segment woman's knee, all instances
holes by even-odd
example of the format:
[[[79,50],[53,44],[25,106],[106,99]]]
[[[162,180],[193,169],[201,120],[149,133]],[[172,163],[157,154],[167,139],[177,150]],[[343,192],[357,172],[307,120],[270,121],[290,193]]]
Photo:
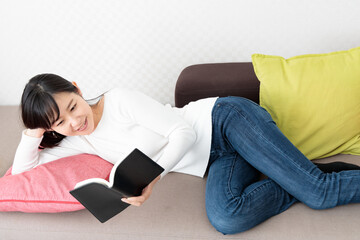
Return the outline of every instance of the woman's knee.
[[[234,234],[246,231],[253,227],[253,224],[250,224],[252,220],[246,221],[244,220],[249,218],[245,215],[241,217],[237,216],[234,216],[228,213],[222,212],[207,211],[207,215],[210,223],[212,224],[215,229],[223,234],[227,235],[228,234]]]
[[[233,234],[243,232],[250,229],[258,224],[264,220],[257,219],[257,217],[250,208],[249,205],[244,202],[244,199],[238,198],[239,199],[234,199],[227,201],[229,202],[224,201],[215,203],[214,201],[206,201],[206,207],[207,215],[210,222],[214,227],[218,231],[224,234]]]

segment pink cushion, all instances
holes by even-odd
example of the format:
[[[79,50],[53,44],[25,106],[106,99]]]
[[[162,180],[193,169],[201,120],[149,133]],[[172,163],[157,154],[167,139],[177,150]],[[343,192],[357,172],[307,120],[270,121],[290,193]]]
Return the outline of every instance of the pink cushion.
[[[11,175],[11,167],[7,172],[0,180],[0,211],[42,212],[62,212],[79,210],[84,208],[76,199],[72,197],[69,191],[72,190],[76,183],[89,178],[99,178],[108,179],[109,174],[113,165],[99,157],[94,155],[83,154],[64,158],[44,164],[25,172],[19,174]]]

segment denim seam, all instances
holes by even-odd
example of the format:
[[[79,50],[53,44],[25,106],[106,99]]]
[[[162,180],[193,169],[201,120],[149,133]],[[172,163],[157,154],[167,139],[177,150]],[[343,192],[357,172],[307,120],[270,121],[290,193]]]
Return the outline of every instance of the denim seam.
[[[219,156],[220,157],[226,154],[229,154],[229,150],[226,150],[226,152],[223,148],[219,148],[218,145],[221,143],[217,142],[213,142],[218,144],[214,144],[214,149],[212,150],[216,151]],[[213,114],[216,115],[217,115],[218,110],[219,112],[220,107],[226,107],[226,105],[219,103],[218,104],[217,102],[215,110],[214,108],[213,110]],[[223,118],[227,118],[230,114],[230,112],[228,112],[226,116]],[[223,135],[223,133],[221,130],[221,135]],[[229,144],[228,141],[227,144]],[[216,141],[215,139],[214,141]],[[236,152],[235,150],[234,152]],[[226,142],[226,139],[225,140]]]
[[[244,193],[240,196],[243,198],[250,196],[261,190],[261,189],[265,187],[271,183],[270,181],[267,181],[263,183],[245,195]]]
[[[267,142],[273,146],[276,151],[287,159],[288,159],[282,152],[278,150],[278,147],[274,145],[263,136],[261,132],[256,129],[252,126],[253,124],[253,123],[249,121],[245,115],[244,116],[243,111],[238,111],[238,110],[233,104],[229,103],[229,104],[233,110],[234,110],[244,118],[247,122],[251,123],[250,125],[252,129],[259,132],[259,136]],[[297,168],[308,176],[314,179],[319,180],[319,178],[314,176],[310,174],[302,168],[297,164],[294,161],[293,163],[296,167],[297,165]]]
[[[255,194],[265,188],[269,185],[276,182],[272,181],[274,180],[268,179],[265,181],[260,185],[254,189],[247,193],[243,193],[239,196],[235,198],[238,198],[238,201],[243,201],[243,202],[247,201],[247,199],[252,197]],[[280,209],[280,213],[284,211],[289,208],[289,203],[281,208]],[[299,201],[294,197],[292,198],[295,199],[291,201]],[[290,205],[291,205],[294,203],[292,202]]]
[[[234,169],[236,158],[237,156],[235,155],[232,161],[232,164],[228,180],[227,184],[228,190],[232,198],[235,198],[236,196],[235,197],[231,188],[231,180],[233,176]]]

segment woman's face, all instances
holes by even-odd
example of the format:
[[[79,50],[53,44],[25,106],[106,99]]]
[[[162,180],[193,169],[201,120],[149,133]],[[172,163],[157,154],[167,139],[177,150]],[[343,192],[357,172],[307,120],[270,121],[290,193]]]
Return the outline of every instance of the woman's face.
[[[79,94],[66,92],[62,92],[53,95],[54,98],[59,108],[60,113],[59,118],[52,126],[52,130],[66,136],[87,135],[91,134],[95,128],[94,119],[94,115],[92,110],[90,106]]]

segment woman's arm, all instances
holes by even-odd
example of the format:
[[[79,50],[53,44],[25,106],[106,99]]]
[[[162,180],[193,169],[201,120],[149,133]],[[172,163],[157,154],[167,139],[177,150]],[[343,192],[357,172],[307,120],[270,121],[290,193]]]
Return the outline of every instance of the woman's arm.
[[[22,132],[21,140],[17,148],[14,159],[12,169],[12,174],[16,174],[24,172],[30,170],[38,165],[56,160],[65,157],[82,153],[79,151],[63,145],[65,138],[60,142],[58,146],[51,148],[47,148],[40,151],[38,147],[42,141],[44,130],[38,129],[27,129]]]
[[[39,152],[38,147],[42,140],[45,130],[41,129],[27,129],[22,132],[21,140],[17,148],[14,159],[12,169],[12,174],[20,173],[31,169],[38,164],[39,156]]]
[[[162,177],[166,175],[182,158],[196,141],[196,134],[193,128],[180,116],[175,113],[172,109],[141,93],[136,91],[118,89],[117,96],[122,96],[119,98],[121,115],[125,115],[131,119],[131,121],[151,130],[169,140],[166,146],[163,150],[163,154],[156,162],[165,169],[161,176]]]
[[[142,195],[128,198],[123,198],[122,201],[135,206],[140,206],[150,197],[154,185],[173,168],[177,164],[196,141],[196,135],[194,129],[181,117],[176,114],[172,109],[167,107],[153,99],[139,92],[120,89],[116,89],[117,96],[121,96],[119,100],[120,104],[119,109],[121,113],[120,114],[129,117],[133,123],[134,122],[167,138],[168,142],[165,148],[164,148],[162,156],[158,159],[157,163],[164,168],[164,172],[151,182],[147,187],[143,189]]]

